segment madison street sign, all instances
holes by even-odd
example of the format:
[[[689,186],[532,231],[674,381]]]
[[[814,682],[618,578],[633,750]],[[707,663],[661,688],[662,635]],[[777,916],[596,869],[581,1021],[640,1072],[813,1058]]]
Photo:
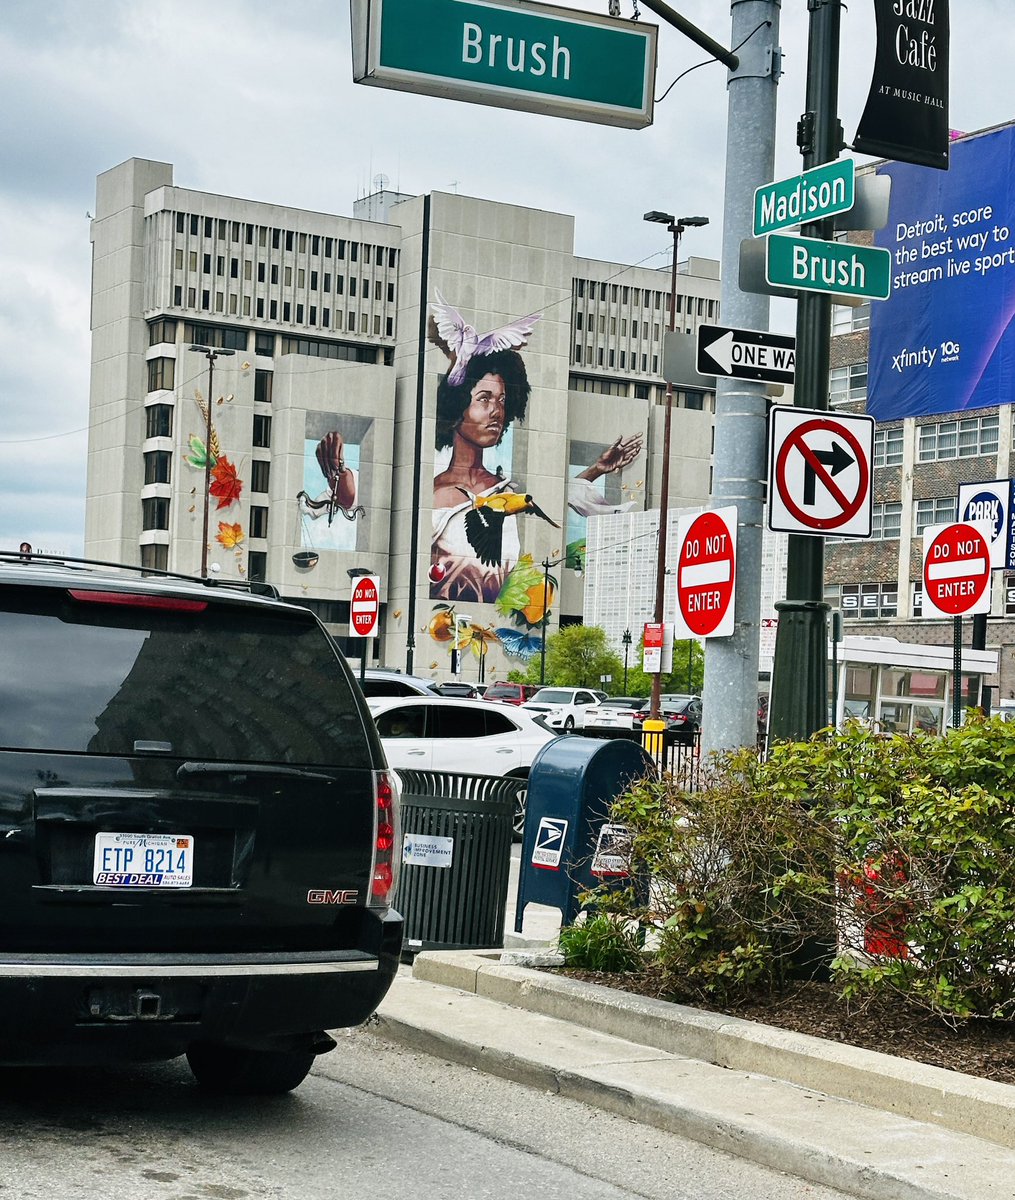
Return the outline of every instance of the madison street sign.
[[[778,230],[842,213],[852,208],[854,203],[855,166],[852,159],[843,159],[824,164],[785,180],[769,184],[756,189],[754,200],[754,236],[762,236]]]

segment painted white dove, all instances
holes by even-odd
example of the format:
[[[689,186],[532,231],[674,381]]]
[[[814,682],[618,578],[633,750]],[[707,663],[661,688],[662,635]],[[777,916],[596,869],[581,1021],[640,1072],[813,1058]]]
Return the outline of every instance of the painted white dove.
[[[436,301],[431,307],[440,339],[445,351],[455,359],[448,376],[448,383],[454,387],[464,379],[468,362],[474,355],[523,346],[542,314],[531,314],[520,318],[500,328],[480,336],[473,326],[465,322],[460,313],[435,289]]]

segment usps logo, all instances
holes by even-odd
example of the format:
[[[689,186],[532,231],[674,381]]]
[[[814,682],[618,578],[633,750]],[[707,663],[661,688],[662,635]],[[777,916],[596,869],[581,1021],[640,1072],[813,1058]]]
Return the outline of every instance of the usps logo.
[[[561,861],[568,822],[566,819],[543,817],[540,821],[536,834],[531,861],[533,866],[544,869],[559,870]]]

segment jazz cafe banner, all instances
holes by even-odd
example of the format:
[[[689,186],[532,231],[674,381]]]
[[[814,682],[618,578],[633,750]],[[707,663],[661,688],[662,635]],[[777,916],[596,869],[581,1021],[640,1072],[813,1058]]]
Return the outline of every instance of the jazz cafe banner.
[[[878,421],[952,413],[1013,403],[1015,371],[1015,219],[1011,199],[1015,192],[1015,126],[1011,125],[953,142],[951,170],[941,173],[902,163],[885,163],[878,171],[892,177],[889,223],[875,235],[876,243],[892,253],[892,289],[889,300],[871,305],[867,411]]]
[[[852,148],[861,153],[947,170],[949,163],[948,99],[949,91],[949,23],[948,0],[873,0],[876,19],[876,50],[874,70],[868,98]]]

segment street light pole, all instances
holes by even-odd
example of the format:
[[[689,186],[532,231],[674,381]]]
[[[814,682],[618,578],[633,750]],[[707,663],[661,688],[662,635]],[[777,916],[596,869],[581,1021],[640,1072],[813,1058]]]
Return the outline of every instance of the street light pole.
[[[542,562],[544,573],[543,602],[543,616],[541,630],[540,668],[540,685],[542,686],[545,682],[546,632],[547,622],[549,574],[549,569],[565,562],[566,556],[552,560],[546,557]]]
[[[632,641],[632,635],[630,629],[626,628],[622,636],[622,642],[624,649],[624,670],[623,695],[627,696],[628,670],[629,654]]]
[[[659,527],[654,614],[653,621],[662,625],[663,617],[668,529],[668,505],[673,382],[667,378],[663,439],[663,454],[659,509]],[[644,214],[644,220],[654,223],[664,223],[673,236],[673,247],[671,269],[670,309],[669,330],[671,334],[675,332],[677,270],[680,236],[687,227],[702,227],[709,223],[708,217],[694,216],[677,218],[670,214],[655,210]],[[660,709],[662,671],[653,674],[650,710],[651,719],[658,719]]]
[[[233,349],[212,348],[201,345],[189,345],[188,350],[205,354],[208,361],[208,385],[206,421],[203,513],[202,520],[202,541],[200,573],[202,578],[208,578],[209,530],[210,486],[211,479],[213,382],[215,361],[220,356],[231,356],[236,353]]]

